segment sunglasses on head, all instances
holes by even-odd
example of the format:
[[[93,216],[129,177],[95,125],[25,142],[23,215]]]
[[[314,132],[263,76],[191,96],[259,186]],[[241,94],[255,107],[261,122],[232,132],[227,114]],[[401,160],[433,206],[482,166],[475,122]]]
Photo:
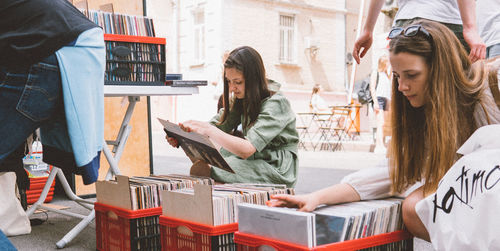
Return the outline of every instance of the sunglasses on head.
[[[405,28],[398,27],[394,28],[389,32],[388,37],[390,39],[392,39],[402,34],[406,37],[411,37],[415,36],[420,33],[420,34],[424,34],[427,38],[431,38],[432,37],[428,31],[422,26],[419,24],[417,25],[412,25]]]

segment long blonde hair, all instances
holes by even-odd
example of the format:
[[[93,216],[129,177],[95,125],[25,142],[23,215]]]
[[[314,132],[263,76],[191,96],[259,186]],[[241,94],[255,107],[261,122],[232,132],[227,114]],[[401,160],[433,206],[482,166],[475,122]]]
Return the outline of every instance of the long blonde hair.
[[[386,56],[385,54],[380,57],[379,57],[378,61],[378,65],[377,70],[379,72],[383,72],[387,74],[388,74],[389,66],[389,61],[387,55]]]
[[[483,84],[488,76],[484,62],[472,65],[465,50],[453,33],[445,26],[435,22],[423,20],[413,24],[419,24],[430,33],[430,37],[420,32],[416,36],[408,37],[402,34],[390,40],[390,53],[395,54],[404,52],[423,57],[429,68],[426,92],[428,102],[423,107],[417,108],[412,107],[407,99],[398,90],[398,79],[393,77],[392,100],[391,104],[392,114],[392,138],[389,149],[391,176],[394,191],[400,192],[416,182],[425,179],[424,190],[425,194],[435,191],[440,180],[458,158],[456,151],[473,132],[477,126],[473,115],[475,107],[481,99]]]

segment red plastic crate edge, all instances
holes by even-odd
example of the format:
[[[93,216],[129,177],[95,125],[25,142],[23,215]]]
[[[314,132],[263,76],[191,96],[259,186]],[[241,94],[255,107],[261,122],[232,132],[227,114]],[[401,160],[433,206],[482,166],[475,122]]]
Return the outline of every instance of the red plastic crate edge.
[[[413,237],[410,233],[405,230],[400,230],[396,231],[372,236],[351,240],[335,243],[322,245],[315,248],[315,250],[347,250],[360,249],[377,246],[383,245],[412,238]]]
[[[117,215],[124,218],[129,219],[133,219],[151,216],[161,215],[162,211],[162,207],[158,207],[146,209],[131,210],[100,203],[95,201],[94,205],[94,209],[97,211],[102,212],[112,211]]]
[[[206,235],[213,236],[231,233],[238,231],[238,223],[234,223],[217,226],[212,226],[204,224],[189,221],[170,217],[162,215],[161,214],[159,222],[161,227],[162,226],[174,227],[183,226],[188,227],[192,232]]]
[[[236,244],[243,245],[255,248],[264,245],[270,246],[277,250],[295,250],[308,251],[313,249],[291,243],[286,242],[273,239],[256,235],[238,232],[235,232],[234,237],[234,241]]]
[[[40,196],[41,195],[37,195],[33,197],[28,196],[27,199],[27,203],[31,205],[37,202]],[[53,197],[53,191],[52,193],[48,193],[48,194],[45,200],[44,199],[44,203],[47,203],[52,201]]]
[[[320,250],[324,251],[331,250],[354,250],[377,246],[412,238],[413,236],[408,232],[404,230],[400,230],[394,232],[381,234],[363,238],[318,246],[313,248],[309,248],[302,246],[273,239],[255,235],[238,232],[235,233],[234,238],[235,243],[253,247],[264,245],[272,246],[274,248],[278,250],[284,247],[288,249],[299,250]]]
[[[164,38],[155,37],[135,36],[126,35],[112,34],[104,34],[104,40],[106,41],[127,42],[146,43],[155,44],[166,44],[166,39]]]

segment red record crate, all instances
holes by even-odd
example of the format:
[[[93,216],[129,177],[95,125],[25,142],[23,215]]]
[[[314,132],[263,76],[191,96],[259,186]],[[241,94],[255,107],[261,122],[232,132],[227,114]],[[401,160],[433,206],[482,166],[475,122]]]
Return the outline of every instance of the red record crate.
[[[205,250],[235,250],[234,235],[238,228],[238,224],[234,223],[217,226],[212,226],[188,221],[169,217],[161,215],[160,220],[161,237],[162,245],[162,250],[167,251],[187,251],[194,250],[198,251]]]
[[[30,189],[26,190],[27,202],[28,204],[32,204],[36,202],[39,198],[45,185],[47,181],[48,177],[31,177],[33,178],[29,178],[30,182]],[[53,198],[55,183],[55,178],[44,201],[45,202],[50,202]]]
[[[99,250],[150,250],[161,250],[160,234],[159,227],[159,216],[162,212],[161,207],[147,209],[131,210],[121,208],[96,202],[94,205],[95,212],[96,236],[96,249]]]
[[[292,250],[297,251],[308,251],[312,250],[325,251],[335,250],[335,251],[358,250],[401,250],[405,251],[409,250],[413,250],[413,236],[406,231],[402,230],[363,238],[328,244],[323,245],[311,248],[268,238],[239,232],[236,232],[234,236],[234,240],[237,245],[237,251],[256,251],[260,250],[261,246],[267,246],[272,248],[277,251],[288,251]]]

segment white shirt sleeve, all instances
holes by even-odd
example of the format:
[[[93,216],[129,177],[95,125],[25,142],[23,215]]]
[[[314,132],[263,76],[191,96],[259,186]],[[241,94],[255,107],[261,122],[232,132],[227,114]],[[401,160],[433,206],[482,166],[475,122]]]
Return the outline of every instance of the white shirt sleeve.
[[[361,200],[381,199],[393,196],[405,197],[418,188],[423,185],[423,181],[417,182],[410,186],[400,193],[392,193],[391,188],[392,182],[390,178],[389,171],[388,159],[386,158],[379,162],[376,166],[358,171],[345,176],[340,183],[347,183],[353,187],[359,195]]]
[[[313,94],[311,98],[310,103],[313,108],[313,111],[317,112],[320,111],[324,110],[328,110],[328,106],[326,102],[320,95],[317,94]]]
[[[358,193],[361,199],[362,200],[377,199],[389,197],[393,195],[390,190],[391,190],[391,182],[389,172],[388,159],[384,159],[375,166],[370,168],[360,170],[354,173],[350,174],[346,176],[342,179],[341,183],[346,183],[352,186]]]

